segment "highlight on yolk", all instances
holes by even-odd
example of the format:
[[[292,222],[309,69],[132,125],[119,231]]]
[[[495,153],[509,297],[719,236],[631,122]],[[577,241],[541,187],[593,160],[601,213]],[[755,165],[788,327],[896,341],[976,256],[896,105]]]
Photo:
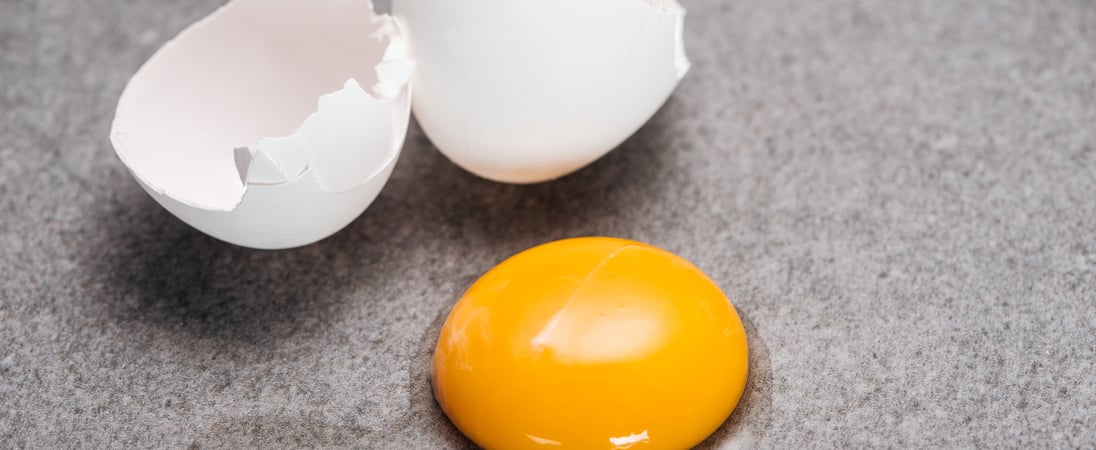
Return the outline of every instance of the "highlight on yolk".
[[[747,379],[748,353],[744,328],[732,305],[716,284],[688,261],[658,248],[628,240],[595,237],[570,239],[544,244],[511,257],[482,276],[459,300],[442,328],[433,359],[434,392],[441,407],[460,430],[479,445],[489,449],[554,448],[593,449],[688,448],[701,442],[725,421],[739,401]]]

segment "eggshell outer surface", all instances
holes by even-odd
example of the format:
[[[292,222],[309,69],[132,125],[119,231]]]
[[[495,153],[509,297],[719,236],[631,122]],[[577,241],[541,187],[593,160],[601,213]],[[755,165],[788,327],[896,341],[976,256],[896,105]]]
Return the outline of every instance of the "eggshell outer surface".
[[[393,14],[407,26],[411,50],[419,65],[414,80],[413,112],[430,140],[454,163],[482,177],[502,182],[533,183],[562,177],[598,159],[639,129],[664,103],[689,68],[682,42],[684,11],[674,0],[393,0]]]
[[[541,245],[512,257],[489,271],[468,290],[452,310],[441,332],[433,359],[433,384],[439,403],[458,428],[479,445],[489,449],[552,448],[595,449],[632,448],[685,449],[702,441],[723,423],[739,401],[747,378],[748,349],[743,325],[727,298],[709,278],[685,259],[646,244],[613,238],[577,238]]]
[[[120,100],[110,136],[117,154],[145,190],[162,206],[190,225],[214,237],[243,246],[267,249],[298,247],[327,237],[350,223],[375,199],[395,166],[410,118],[410,78],[414,62],[408,59],[398,23],[390,17],[374,15],[368,0],[235,0],[181,33],[153,56],[132,78]]]

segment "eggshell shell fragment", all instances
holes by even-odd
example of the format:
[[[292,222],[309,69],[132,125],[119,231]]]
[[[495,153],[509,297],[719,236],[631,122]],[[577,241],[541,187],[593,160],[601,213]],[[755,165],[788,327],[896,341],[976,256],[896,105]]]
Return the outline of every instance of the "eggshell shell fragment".
[[[133,77],[119,101],[111,136],[116,152],[133,175],[156,201],[188,224],[212,236],[238,245],[267,249],[297,247],[325,238],[347,225],[373,201],[391,174],[404,140],[410,112],[410,80],[415,64],[408,58],[399,24],[387,16],[376,16],[367,0],[236,0],[192,26],[162,48]]]
[[[657,112],[689,68],[682,41],[685,10],[673,0],[393,0],[393,12],[407,28],[411,50],[418,63],[415,79],[414,114],[433,143],[453,162],[478,175],[502,182],[531,183],[558,178],[589,164],[623,142]]]

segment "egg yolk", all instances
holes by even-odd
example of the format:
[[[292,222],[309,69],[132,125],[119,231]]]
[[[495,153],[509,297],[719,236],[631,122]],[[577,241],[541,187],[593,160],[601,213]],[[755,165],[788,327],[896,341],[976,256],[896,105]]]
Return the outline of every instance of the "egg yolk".
[[[459,300],[442,328],[433,359],[434,392],[442,408],[459,429],[479,445],[489,449],[552,448],[600,449],[687,448],[700,443],[726,420],[740,399],[747,377],[747,343],[742,323],[725,295],[703,272],[682,258],[646,244],[613,238],[575,238],[542,245],[509,258],[485,274]]]

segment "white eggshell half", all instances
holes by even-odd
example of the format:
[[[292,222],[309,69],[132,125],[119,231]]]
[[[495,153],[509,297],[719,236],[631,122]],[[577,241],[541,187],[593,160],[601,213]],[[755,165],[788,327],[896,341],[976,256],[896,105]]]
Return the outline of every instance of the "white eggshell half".
[[[416,62],[414,112],[429,139],[454,163],[480,176],[501,182],[528,183],[550,180],[571,173],[604,155],[640,128],[666,100],[689,68],[682,41],[685,10],[673,0],[393,0],[393,14],[404,23]]]
[[[403,144],[410,113],[410,79],[415,63],[408,58],[402,32],[391,17],[374,15],[369,0],[235,0],[189,28],[155,54],[131,80],[120,99],[110,137],[118,155],[146,191],[165,208],[190,225],[214,237],[243,246],[266,249],[287,248],[309,244],[337,232],[364,211],[388,180]]]

